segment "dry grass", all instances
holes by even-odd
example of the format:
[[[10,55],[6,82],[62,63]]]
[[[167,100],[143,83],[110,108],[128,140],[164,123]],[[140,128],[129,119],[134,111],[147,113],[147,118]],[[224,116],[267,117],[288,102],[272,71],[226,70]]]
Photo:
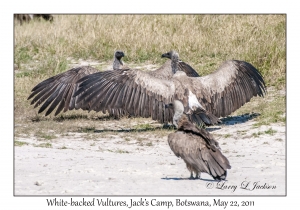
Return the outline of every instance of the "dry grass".
[[[24,64],[30,64],[38,76],[40,72],[46,73],[45,78],[65,70],[68,66],[68,57],[86,59],[90,58],[106,62],[112,58],[114,50],[121,49],[127,53],[124,60],[135,63],[149,61],[153,63],[162,63],[161,54],[172,49],[179,51],[181,58],[191,64],[202,73],[212,72],[222,61],[229,59],[236,59],[249,61],[261,71],[269,82],[272,72],[272,77],[285,77],[285,15],[56,15],[53,23],[43,22],[33,22],[22,26],[16,25],[15,32],[15,63],[23,70],[28,70]],[[39,64],[32,64],[37,60]]]
[[[234,111],[233,115],[241,115],[247,113],[259,113],[259,115],[256,119],[257,121],[258,122],[253,125],[256,127],[262,125],[269,125],[272,123],[276,123],[280,122],[285,123],[286,121],[286,98],[285,94],[279,94],[278,91],[273,88],[269,88],[268,94],[263,98],[257,98],[257,97],[252,99],[251,102],[246,104],[235,112]]]
[[[97,67],[101,69],[110,64],[115,50],[120,49],[125,51],[126,56],[123,61],[129,64],[142,66],[148,64],[160,65],[166,60],[160,59],[161,54],[172,49],[177,50],[180,54],[181,59],[193,66],[201,75],[208,74],[217,68],[224,60],[233,59],[244,60],[250,62],[262,72],[268,86],[274,86],[276,90],[281,89],[285,86],[286,58],[286,15],[281,15],[54,15],[53,23],[42,21],[33,21],[28,24],[15,25],[15,63],[18,69],[15,74],[15,91],[14,103],[15,123],[26,124],[28,127],[21,126],[16,128],[16,134],[35,134],[39,131],[47,135],[47,130],[52,129],[59,133],[71,132],[83,127],[94,127],[104,120],[110,121],[110,118],[94,119],[98,116],[103,117],[100,113],[88,113],[81,111],[73,111],[55,118],[38,115],[36,110],[32,107],[27,99],[32,88],[41,81],[66,70],[70,68],[72,60],[87,59],[96,60],[103,63]],[[251,111],[262,113],[260,118],[268,119],[266,123],[274,121],[272,116],[275,111],[277,118],[281,121],[285,120],[277,117],[286,111],[282,97],[271,106],[261,99],[256,99],[260,102],[251,105]],[[145,132],[153,128],[144,122]],[[162,129],[161,135],[165,134],[168,130]]]

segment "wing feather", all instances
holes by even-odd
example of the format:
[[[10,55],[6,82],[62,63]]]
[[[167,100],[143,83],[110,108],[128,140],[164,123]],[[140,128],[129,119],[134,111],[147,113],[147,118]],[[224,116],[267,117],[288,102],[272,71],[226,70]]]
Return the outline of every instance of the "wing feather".
[[[167,115],[164,106],[166,103],[170,103],[170,101],[173,97],[172,95],[175,91],[175,86],[172,81],[162,79],[153,77],[148,73],[132,69],[120,69],[120,70],[100,72],[92,75],[89,75],[79,81],[82,82],[79,87],[79,89],[73,96],[81,95],[80,96],[77,101],[77,103],[83,102],[84,104],[89,103],[93,100],[90,109],[97,111],[109,109],[115,109],[121,107],[132,116],[139,116],[148,117],[153,116],[153,119],[157,119],[161,122],[167,121],[171,121],[173,116]],[[149,105],[153,103],[152,107],[153,111],[151,113]]]
[[[191,66],[186,63],[182,61],[179,61],[179,65],[178,66],[180,70],[185,72],[188,77],[200,77],[200,76]]]
[[[218,70],[206,76],[194,78],[187,78],[193,89],[200,103],[204,105],[205,109],[209,111],[217,117],[226,116],[230,114],[234,111],[242,106],[247,102],[254,96],[262,96],[266,93],[265,85],[264,81],[259,71],[250,64],[244,61],[230,60],[232,61],[227,61],[220,66]]]
[[[87,75],[97,72],[98,70],[92,67],[88,66],[82,66],[84,67],[73,68],[67,71],[47,79],[43,81],[37,85],[32,89],[32,92],[28,98],[28,100],[35,96],[35,97],[31,102],[31,104],[35,104],[35,108],[43,103],[43,104],[39,110],[39,113],[43,112],[50,105],[45,115],[49,115],[57,106],[57,109],[55,115],[59,114],[64,108],[64,112],[65,111],[74,109],[74,98],[71,97],[76,90],[78,86],[76,84],[77,81]]]
[[[186,100],[186,91],[189,90],[193,92],[202,106],[205,108],[204,112],[199,113],[191,118],[199,123],[200,119],[206,123],[219,122],[215,117],[225,116],[231,113],[249,101],[254,96],[262,96],[265,92],[265,85],[261,75],[252,65],[242,61],[228,61],[221,65],[218,70],[211,74],[203,77],[189,77],[178,72],[170,79],[166,79],[171,75],[167,74],[163,76],[152,72],[145,72],[132,69],[123,69],[112,71],[99,72],[91,75],[86,76],[78,81],[81,83],[74,96],[79,96],[76,103],[82,103],[81,107],[90,104],[89,110],[101,111],[117,109],[121,109],[133,116],[138,116],[149,117],[160,122],[168,122],[172,121],[171,111],[165,109],[164,105],[170,102],[175,98],[181,100]],[[162,67],[154,72],[158,73],[165,71]],[[150,110],[145,112],[146,103]]]

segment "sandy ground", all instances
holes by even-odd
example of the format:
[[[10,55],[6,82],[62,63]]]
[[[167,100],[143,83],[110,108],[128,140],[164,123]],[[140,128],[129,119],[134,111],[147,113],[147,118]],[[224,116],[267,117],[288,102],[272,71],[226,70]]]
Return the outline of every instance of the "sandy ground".
[[[191,180],[187,179],[190,175],[182,159],[176,157],[168,146],[167,135],[161,137],[149,136],[148,140],[141,144],[137,136],[144,136],[143,132],[136,133],[136,137],[126,138],[126,133],[119,135],[103,135],[96,139],[90,139],[83,138],[82,133],[75,133],[51,140],[52,148],[35,147],[35,145],[43,143],[40,139],[32,138],[17,138],[18,141],[27,142],[28,144],[15,147],[15,164],[14,191],[15,195],[142,195],[267,195],[285,195],[286,185],[285,126],[281,124],[276,124],[254,128],[255,121],[244,116],[227,119],[222,125],[208,128],[219,142],[223,152],[230,162],[232,169],[228,170],[227,182],[216,182],[207,174],[201,174],[202,180]],[[271,128],[273,133],[268,132]],[[45,140],[44,143],[50,142]]]

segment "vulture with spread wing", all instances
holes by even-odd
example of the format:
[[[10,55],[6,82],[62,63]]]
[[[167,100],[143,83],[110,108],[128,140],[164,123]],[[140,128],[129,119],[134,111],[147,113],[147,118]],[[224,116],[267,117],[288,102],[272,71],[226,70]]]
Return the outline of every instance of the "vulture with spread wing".
[[[62,110],[65,112],[69,110],[77,109],[90,110],[89,104],[84,104],[77,101],[77,97],[72,99],[72,96],[78,88],[78,81],[85,76],[98,72],[98,69],[88,66],[84,66],[82,67],[72,68],[72,69],[43,81],[34,87],[31,94],[28,98],[28,100],[35,96],[31,103],[31,104],[35,104],[34,108],[38,107],[39,105],[43,103],[41,107],[38,112],[39,113],[43,112],[48,106],[50,106],[46,112],[45,116],[49,115],[57,106],[55,116],[59,114]],[[169,59],[165,64],[158,69],[148,73],[154,77],[168,80],[172,78],[173,74],[171,67],[171,62]],[[124,53],[118,50],[114,53],[113,70],[124,69],[128,69],[123,63],[121,59],[124,57]],[[116,109],[107,107],[108,108],[102,110],[105,114],[106,110],[111,115],[117,118],[127,113],[124,109],[120,108]],[[186,65],[187,66],[181,66],[180,70],[186,72],[188,76],[195,77],[199,76],[194,69],[190,68]],[[161,57],[168,57],[168,55],[164,56],[165,54]]]
[[[34,87],[31,94],[27,100],[28,100],[34,97],[30,104],[35,104],[34,108],[38,107],[42,102],[43,104],[37,113],[43,112],[50,104],[50,106],[45,114],[45,116],[49,115],[57,106],[55,116],[63,110],[65,112],[69,110],[78,109],[88,110],[89,108],[88,104],[84,105],[81,103],[77,103],[77,98],[73,98],[74,93],[78,90],[78,85],[77,81],[85,76],[98,72],[99,70],[90,66],[83,66],[79,67],[73,68],[67,71],[47,79],[43,81]],[[121,60],[124,55],[123,51],[116,50],[114,54],[113,69],[114,70],[120,69],[124,68],[122,60]]]
[[[168,134],[168,142],[171,149],[177,157],[181,157],[186,164],[187,168],[191,173],[190,179],[201,178],[200,175],[201,172],[210,174],[215,180],[225,180],[227,175],[227,169],[231,168],[230,164],[227,158],[222,154],[220,150],[219,143],[215,140],[211,134],[204,129],[196,127],[193,123],[190,122],[188,118],[185,114],[181,113],[182,114],[178,122],[178,130],[174,133]],[[193,173],[196,173],[194,178]]]
[[[162,123],[173,122],[173,110],[164,106],[176,100],[180,100],[183,104],[185,113],[189,114],[189,119],[195,123],[215,124],[219,121],[218,117],[229,115],[250,100],[254,96],[263,96],[265,92],[265,83],[260,73],[250,64],[244,61],[231,60],[224,62],[214,73],[201,77],[188,77],[184,71],[179,67],[179,57],[177,52],[171,51],[169,54],[171,58],[170,63],[166,62],[164,66],[154,72],[145,72],[133,69],[126,69],[111,71],[100,72],[86,76],[79,80],[80,85],[74,96],[78,97],[77,102],[89,107],[89,110],[102,111],[112,109],[121,109],[125,110],[132,116],[149,117]],[[167,67],[171,68],[171,71],[161,71],[161,74],[155,73]],[[167,63],[169,65],[164,67]]]

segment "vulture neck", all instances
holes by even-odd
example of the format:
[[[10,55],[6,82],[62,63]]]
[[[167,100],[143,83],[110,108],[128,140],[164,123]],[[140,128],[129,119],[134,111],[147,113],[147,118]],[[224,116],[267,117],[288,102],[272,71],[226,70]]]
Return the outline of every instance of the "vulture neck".
[[[121,58],[117,58],[115,57],[113,64],[113,68],[114,70],[121,69],[123,65],[122,60],[121,62]]]
[[[178,100],[174,100],[173,104],[174,106],[174,110],[173,123],[178,129],[178,123],[184,112],[184,107],[182,102]]]
[[[173,74],[174,74],[178,71],[178,67],[179,57],[177,53],[175,53],[172,55],[171,62],[171,66]]]

